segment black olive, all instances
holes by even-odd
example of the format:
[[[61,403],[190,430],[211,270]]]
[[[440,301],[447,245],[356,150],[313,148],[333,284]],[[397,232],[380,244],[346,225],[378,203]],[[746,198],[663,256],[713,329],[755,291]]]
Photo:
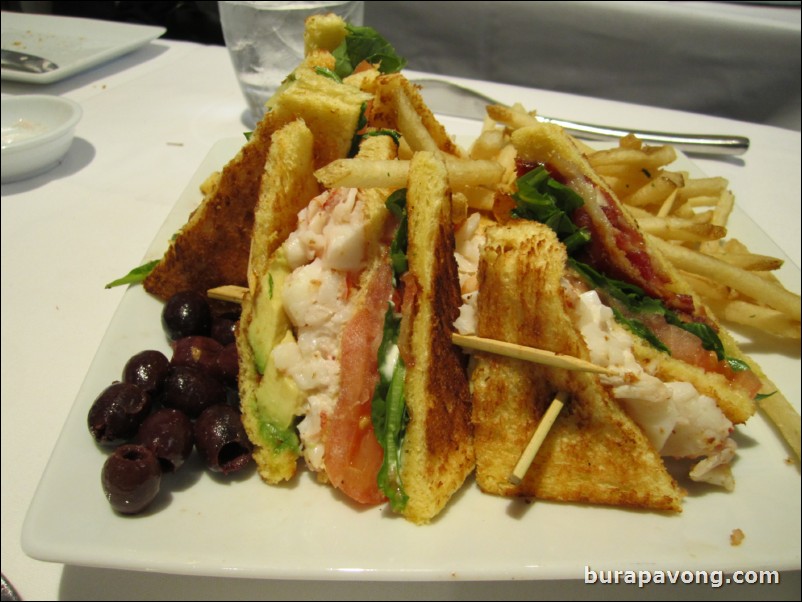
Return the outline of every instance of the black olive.
[[[117,511],[124,514],[135,514],[142,511],[154,500],[160,489],[161,473],[160,464],[154,452],[143,446],[127,444],[119,446],[107,459],[102,470],[101,479],[104,492],[111,506]]]
[[[222,403],[208,408],[199,416],[194,425],[195,443],[199,452],[210,470],[227,474],[243,469],[250,463],[251,459],[252,446],[244,430],[239,412],[230,406]]]
[[[225,346],[235,341],[235,337],[237,318],[226,313],[225,315],[217,317],[213,319],[210,334],[210,336]]]
[[[193,419],[199,416],[204,409],[218,403],[225,403],[226,393],[224,385],[216,378],[192,366],[172,366],[165,381],[163,392],[161,399],[163,405],[180,410]]]
[[[217,358],[214,370],[214,374],[226,384],[230,386],[236,387],[237,383],[239,367],[238,360],[238,353],[236,343],[232,343],[222,348]]]
[[[140,425],[151,409],[152,403],[150,396],[134,384],[121,382],[116,382],[109,386],[97,397],[88,413],[88,426],[91,433],[97,442],[104,444],[112,444],[133,437]]]
[[[134,443],[148,448],[156,454],[164,473],[171,473],[181,467],[192,451],[194,442],[193,428],[191,420],[181,411],[171,408],[163,408],[154,412],[143,421],[134,439]]]
[[[224,348],[219,342],[212,338],[204,336],[190,336],[176,340],[173,345],[173,353],[170,363],[173,366],[190,366],[195,367],[211,375],[216,376],[216,367],[218,356]]]
[[[202,336],[208,336],[211,328],[212,316],[210,306],[207,299],[203,294],[193,291],[182,291],[172,296],[166,303],[162,311],[162,325],[170,340],[176,340],[184,337],[197,335]]]
[[[131,357],[123,368],[123,381],[137,386],[152,396],[157,394],[161,389],[169,368],[169,361],[164,354],[156,350],[144,350]]]

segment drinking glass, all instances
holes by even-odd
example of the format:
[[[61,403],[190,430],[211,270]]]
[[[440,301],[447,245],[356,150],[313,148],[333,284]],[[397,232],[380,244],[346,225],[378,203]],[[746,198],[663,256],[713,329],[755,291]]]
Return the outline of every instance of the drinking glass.
[[[284,80],[302,61],[304,54],[304,24],[307,17],[321,13],[334,13],[353,25],[362,25],[364,12],[364,1],[222,1],[218,3],[223,34],[238,81],[248,106],[247,123],[252,127],[263,117],[266,102],[275,92]]]

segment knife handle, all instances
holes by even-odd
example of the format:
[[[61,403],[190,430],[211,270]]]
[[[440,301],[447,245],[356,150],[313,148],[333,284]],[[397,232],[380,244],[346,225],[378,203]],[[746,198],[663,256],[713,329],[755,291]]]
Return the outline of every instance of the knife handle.
[[[748,150],[750,142],[748,138],[737,136],[666,133],[662,132],[630,130],[582,123],[541,116],[536,117],[541,121],[554,124],[562,127],[567,131],[575,136],[592,140],[609,140],[618,139],[631,133],[644,142],[653,144],[670,145],[687,153],[723,155],[741,155]]]

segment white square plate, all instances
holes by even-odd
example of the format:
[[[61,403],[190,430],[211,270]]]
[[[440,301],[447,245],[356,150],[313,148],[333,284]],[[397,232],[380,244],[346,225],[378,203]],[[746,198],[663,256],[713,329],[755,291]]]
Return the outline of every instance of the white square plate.
[[[586,565],[592,570],[798,570],[800,566],[800,474],[787,449],[762,415],[756,415],[738,431],[739,456],[733,467],[737,483],[734,493],[683,482],[689,489],[682,514],[675,516],[613,508],[541,502],[529,503],[484,495],[470,479],[433,524],[419,527],[389,513],[385,507],[361,508],[349,503],[333,488],[319,485],[306,470],[287,486],[271,487],[262,483],[253,469],[234,479],[221,479],[203,470],[196,459],[176,474],[165,476],[157,505],[142,515],[124,518],[114,513],[102,495],[100,473],[106,454],[97,448],[87,429],[87,413],[97,394],[120,375],[127,358],[142,349],[169,349],[160,325],[161,303],[145,293],[141,286],[132,286],[124,295],[60,436],[27,515],[22,536],[23,549],[34,558],[70,564],[194,575],[283,579],[393,580],[462,580],[583,579]],[[244,143],[241,137],[216,144],[181,196],[144,259],[158,258],[201,198],[198,187],[210,172],[221,168]],[[766,340],[745,347],[798,408],[800,396],[799,345]],[[760,252],[783,254],[742,212],[735,210],[729,231]],[[443,120],[453,135],[474,137],[481,125],[461,120]],[[791,290],[799,290],[800,270],[790,266],[782,277]],[[730,533],[740,528],[746,536],[741,546],[730,545]],[[683,157],[681,169],[699,171]]]
[[[48,59],[58,65],[57,69],[44,73],[32,73],[2,68],[2,79],[30,83],[46,84],[61,80],[132,51],[163,35],[167,29],[159,27],[80,18],[9,12],[2,12],[2,37],[0,45],[4,49],[31,54]]]

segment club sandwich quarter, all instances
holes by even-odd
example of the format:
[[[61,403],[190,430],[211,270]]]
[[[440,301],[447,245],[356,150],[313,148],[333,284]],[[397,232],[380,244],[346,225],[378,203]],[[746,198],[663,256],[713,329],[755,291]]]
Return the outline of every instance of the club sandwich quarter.
[[[691,460],[690,478],[732,489],[734,482],[729,465],[737,450],[730,433],[755,412],[754,395],[766,389],[759,367],[741,351],[675,271],[648,242],[564,132],[553,126],[539,125],[516,130],[511,137],[517,151],[519,174],[516,190],[500,203],[500,223],[476,228],[471,237],[478,258],[475,291],[468,295],[459,324],[463,331],[576,356],[615,370],[612,376],[556,370],[485,354],[475,354],[471,376],[479,487],[491,493],[680,511],[683,492],[665,467],[661,457]],[[514,486],[507,478],[551,400],[559,392],[567,393],[567,403],[522,482]],[[467,235],[457,235],[458,248]]]
[[[450,341],[450,326],[458,311],[459,297],[446,169],[442,160],[432,153],[416,153],[410,164],[408,186],[401,190],[341,188],[318,191],[312,172],[312,134],[300,120],[274,133],[263,191],[257,210],[251,256],[251,289],[244,299],[238,338],[241,402],[245,427],[257,447],[255,455],[262,478],[273,485],[294,477],[300,457],[321,481],[329,483],[360,504],[390,503],[391,508],[416,523],[427,522],[438,514],[474,467],[469,391],[463,355]],[[390,160],[396,151],[391,137],[365,138],[358,157]],[[296,224],[283,241],[276,236],[277,224]]]

